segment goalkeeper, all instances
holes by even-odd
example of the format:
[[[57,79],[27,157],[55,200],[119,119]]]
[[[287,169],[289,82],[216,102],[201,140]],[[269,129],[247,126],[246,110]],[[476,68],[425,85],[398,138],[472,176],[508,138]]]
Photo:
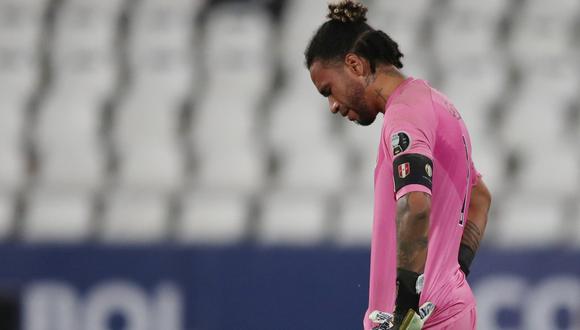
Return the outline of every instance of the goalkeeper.
[[[320,93],[328,99],[330,111],[363,126],[372,124],[379,113],[384,114],[374,178],[375,190],[373,232],[371,249],[369,306],[364,319],[364,329],[448,329],[467,330],[476,328],[476,303],[466,277],[485,228],[491,197],[472,161],[470,136],[459,112],[447,98],[423,80],[405,76],[399,71],[403,66],[398,45],[385,33],[366,24],[366,7],[352,0],[329,5],[328,20],[318,28],[305,53],[306,64],[313,82]]]

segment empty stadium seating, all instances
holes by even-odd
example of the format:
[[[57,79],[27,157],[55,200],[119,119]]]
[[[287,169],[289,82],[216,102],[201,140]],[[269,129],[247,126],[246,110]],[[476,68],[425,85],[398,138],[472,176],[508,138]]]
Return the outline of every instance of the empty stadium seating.
[[[95,240],[111,243],[149,243],[172,240],[187,244],[233,244],[250,241],[265,244],[310,244],[369,245],[372,220],[372,174],[375,167],[382,117],[372,127],[358,127],[329,112],[327,103],[314,88],[304,64],[303,49],[326,14],[325,1],[285,0],[279,18],[258,1],[118,0],[0,0],[0,239],[19,239],[29,242],[74,242]],[[427,79],[456,105],[471,132],[475,164],[495,196],[491,242],[500,246],[549,245],[580,241],[579,221],[566,221],[570,209],[578,220],[577,208],[580,160],[578,106],[579,76],[577,19],[580,13],[578,0],[469,1],[457,0],[440,1],[430,0],[395,1],[369,0],[369,23],[393,36],[403,50],[406,75]],[[573,234],[565,230],[569,222],[577,225]]]

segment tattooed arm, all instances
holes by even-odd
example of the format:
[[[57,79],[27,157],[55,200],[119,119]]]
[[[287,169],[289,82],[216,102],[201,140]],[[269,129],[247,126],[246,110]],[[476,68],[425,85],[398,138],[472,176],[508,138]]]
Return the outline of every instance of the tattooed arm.
[[[459,262],[462,270],[467,276],[469,273],[469,269],[472,262],[483,238],[488,218],[488,214],[491,203],[491,194],[480,177],[478,179],[474,188],[473,186],[468,213],[468,219],[465,226],[459,253]]]
[[[422,192],[411,192],[400,198],[397,203],[397,214],[396,218],[397,232],[397,268],[419,273],[423,273],[427,256],[428,236],[430,211],[431,207],[431,196]]]
[[[416,289],[416,285],[419,277],[424,271],[427,255],[429,223],[431,207],[431,196],[422,192],[411,192],[401,197],[397,202],[397,213],[396,217],[397,235],[397,290],[395,306],[395,323],[399,325],[409,310],[418,311],[419,295]]]

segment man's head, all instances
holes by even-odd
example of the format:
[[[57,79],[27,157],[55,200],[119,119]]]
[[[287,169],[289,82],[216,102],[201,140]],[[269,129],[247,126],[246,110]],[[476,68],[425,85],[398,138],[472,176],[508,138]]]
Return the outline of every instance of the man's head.
[[[367,8],[363,5],[352,0],[346,0],[336,4],[329,4],[329,20],[322,24],[312,39],[305,52],[306,65],[309,70],[313,82],[321,94],[329,99],[330,110],[334,113],[340,112],[344,116],[362,125],[370,125],[375,119],[377,114],[380,110],[373,101],[376,96],[369,86],[374,80],[377,69],[384,66],[402,68],[401,58],[403,54],[399,51],[398,46],[391,38],[382,31],[374,29],[366,23],[366,16]]]

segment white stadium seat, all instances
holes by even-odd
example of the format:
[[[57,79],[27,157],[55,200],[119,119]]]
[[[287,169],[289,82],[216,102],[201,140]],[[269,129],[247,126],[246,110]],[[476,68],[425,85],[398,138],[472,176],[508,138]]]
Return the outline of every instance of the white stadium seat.
[[[492,137],[477,141],[472,141],[472,157],[476,170],[482,175],[482,179],[492,194],[492,196],[496,196],[506,188],[507,188],[506,181],[506,166],[508,151],[501,146],[501,140],[497,139],[497,137]],[[496,199],[494,203],[498,202]]]
[[[514,19],[511,38],[509,45],[509,49],[514,60],[533,67],[537,61],[554,57],[559,57],[572,51],[571,47],[574,36],[573,30],[575,25],[576,14],[580,6],[577,0],[559,0],[548,3],[544,1],[531,0],[524,2],[524,8],[518,12],[518,16]]]
[[[566,112],[569,106],[560,99],[554,99],[546,98],[541,94],[536,95],[527,95],[523,97],[514,98],[512,104],[508,106],[502,125],[500,133],[505,146],[513,148],[523,148],[531,150],[546,150],[543,148],[553,148],[565,144],[570,140],[566,138],[566,127],[567,123]]]
[[[455,62],[456,59],[475,56],[484,56],[488,54],[490,49],[494,49],[499,47],[498,40],[498,29],[502,14],[508,3],[507,1],[487,1],[483,2],[473,1],[460,1],[454,0],[449,3],[449,7],[444,10],[438,18],[434,27],[434,40],[433,44],[437,55],[442,62]]]
[[[210,89],[218,88],[231,94],[235,89],[243,89],[247,98],[251,99],[257,95],[262,96],[269,89],[273,73],[272,38],[272,23],[269,16],[259,8],[246,4],[224,4],[213,9],[209,14],[205,37],[206,42],[203,51],[203,56],[211,72],[207,82]]]
[[[239,195],[225,192],[223,193],[204,192],[190,192],[182,199],[182,214],[178,224],[177,237],[180,242],[188,244],[206,244],[210,245],[221,244],[233,244],[238,243],[245,238],[248,228],[249,204],[247,199],[243,195]]]
[[[130,23],[127,49],[133,81],[132,91],[142,97],[146,95],[155,95],[157,98],[171,100],[182,98],[196,86],[192,86],[199,80],[194,79],[199,72],[198,62],[194,49],[199,44],[194,23],[199,8],[205,1],[156,1],[148,0],[137,3],[133,19]]]
[[[330,140],[332,132],[332,115],[326,101],[319,95],[312,95],[316,90],[312,82],[308,81],[306,86],[310,89],[306,91],[298,90],[287,90],[283,92],[275,102],[270,110],[270,116],[267,129],[269,139],[274,146],[281,148],[299,149],[308,145],[315,141]]]
[[[348,246],[370,246],[372,234],[372,229],[374,213],[374,198],[371,191],[358,191],[349,191],[348,195],[343,197],[339,202],[341,211],[337,223],[338,228],[336,238],[338,244]]]
[[[564,233],[568,230],[564,213],[564,205],[563,201],[557,198],[552,198],[548,195],[532,195],[521,193],[516,196],[503,200],[499,212],[497,221],[493,225],[495,228],[493,240],[500,246],[509,248],[558,245],[560,243]]]
[[[327,10],[327,4],[321,1],[301,0],[294,0],[287,3],[281,23],[281,37],[280,37],[283,66],[289,76],[301,76],[305,74],[304,57],[304,52],[315,31],[321,23]],[[299,17],[299,24],[297,20]]]
[[[76,191],[62,191],[62,190],[39,187],[28,196],[27,210],[23,220],[23,237],[25,241],[34,242],[80,242],[85,241],[93,235],[95,227],[92,221],[93,203],[92,195],[83,193]]]
[[[0,22],[2,22],[2,28],[0,28],[0,44],[4,44],[8,43],[13,45],[17,44],[23,48],[36,49],[39,45],[41,37],[43,19],[49,0],[4,0],[0,2]]]
[[[102,227],[103,229],[101,237],[105,242],[116,243],[150,243],[162,241],[168,238],[169,228],[167,219],[169,215],[168,200],[166,195],[162,194],[143,192],[132,190],[118,190],[107,196],[104,214],[102,220]]]
[[[281,155],[280,166],[277,183],[281,189],[293,191],[306,191],[324,194],[340,191],[344,186],[347,175],[346,151],[333,144],[319,146],[314,144],[309,148],[287,152]]]
[[[568,196],[576,196],[580,191],[578,188],[578,182],[580,182],[580,174],[578,171],[580,164],[580,155],[576,152],[572,151],[575,145],[569,143],[568,147],[555,145],[551,147],[541,147],[529,149],[522,152],[521,169],[517,177],[520,190],[525,192],[532,191],[548,195],[554,197],[564,198]]]
[[[40,157],[40,179],[49,185],[57,185],[74,186],[78,188],[93,189],[100,185],[105,171],[105,160],[99,135],[102,109],[93,101],[84,99],[79,95],[72,96],[62,92],[49,94],[39,109],[37,128],[35,132],[35,141]]]
[[[13,235],[16,227],[15,216],[15,208],[16,204],[13,196],[9,194],[0,194],[0,240],[8,238]]]
[[[147,147],[146,145],[141,148],[137,148],[130,150],[126,150],[120,155],[119,174],[117,184],[121,187],[129,188],[146,191],[153,191],[169,193],[174,191],[179,188],[184,181],[185,166],[184,155],[182,151],[173,146],[169,145],[162,147]]]
[[[310,245],[317,244],[328,235],[327,220],[327,206],[325,198],[315,195],[278,192],[269,195],[263,199],[261,220],[258,231],[258,241],[267,245]]]
[[[199,156],[198,170],[194,179],[194,185],[200,189],[217,190],[222,190],[243,193],[249,193],[256,192],[264,187],[266,176],[266,156],[263,150],[250,146],[241,147],[237,149],[209,151]]]
[[[237,149],[244,146],[256,144],[259,140],[258,111],[258,104],[257,100],[253,99],[244,98],[243,91],[241,87],[229,93],[226,98],[221,90],[217,89],[208,91],[202,99],[197,107],[192,119],[190,137],[193,147],[199,152],[205,152],[206,150],[225,149]]]

